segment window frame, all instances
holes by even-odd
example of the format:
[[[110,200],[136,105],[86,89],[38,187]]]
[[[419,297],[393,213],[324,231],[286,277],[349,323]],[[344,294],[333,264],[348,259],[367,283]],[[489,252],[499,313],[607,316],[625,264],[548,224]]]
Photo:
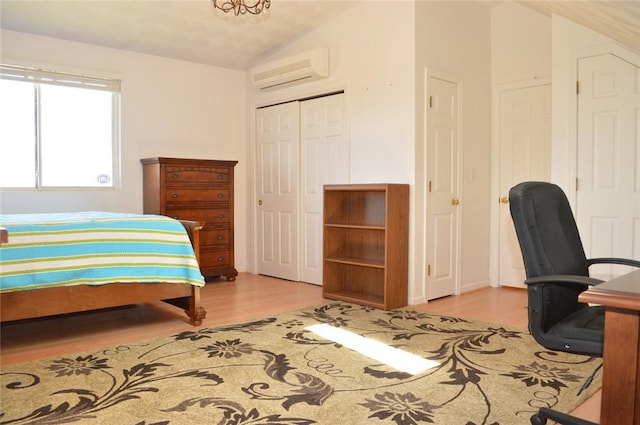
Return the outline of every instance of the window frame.
[[[30,83],[34,85],[35,97],[34,113],[35,151],[34,186],[26,187],[20,187],[0,186],[0,190],[5,191],[113,191],[120,189],[121,177],[121,81],[119,78],[94,76],[88,74],[54,70],[44,67],[33,67],[0,62],[0,79]],[[110,92],[112,97],[111,106],[111,123],[112,181],[108,186],[42,186],[42,179],[41,132],[40,123],[40,109],[41,105],[40,86],[44,84],[103,91]]]

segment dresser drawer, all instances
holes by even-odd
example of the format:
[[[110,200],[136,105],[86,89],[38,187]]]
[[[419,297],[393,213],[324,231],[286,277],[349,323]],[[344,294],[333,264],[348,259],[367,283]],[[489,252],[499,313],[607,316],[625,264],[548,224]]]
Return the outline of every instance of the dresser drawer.
[[[216,224],[229,223],[231,220],[231,212],[229,208],[172,208],[168,205],[165,215],[177,219],[200,221],[205,223],[205,229],[209,226]]]
[[[167,188],[166,193],[166,203],[179,202],[192,202],[197,201],[202,202],[229,201],[230,193],[229,189],[193,189],[171,188]]]
[[[216,250],[210,251],[203,248],[200,253],[200,259],[201,265],[205,268],[211,268],[224,267],[228,266],[232,264],[231,259],[231,255],[229,250]]]
[[[165,182],[169,185],[176,183],[187,183],[191,184],[196,183],[229,183],[229,172],[227,169],[211,167],[199,167],[195,166],[191,167],[171,166],[165,166]]]
[[[230,229],[223,229],[209,228],[205,227],[200,233],[200,246],[215,245],[229,245],[230,241]]]

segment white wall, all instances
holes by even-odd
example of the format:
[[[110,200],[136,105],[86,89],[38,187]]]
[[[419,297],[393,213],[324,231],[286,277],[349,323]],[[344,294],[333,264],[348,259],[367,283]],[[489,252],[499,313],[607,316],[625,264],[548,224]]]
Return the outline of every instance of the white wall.
[[[262,92],[250,87],[248,94],[249,149],[251,158],[255,162],[255,107],[341,90],[345,90],[345,106],[348,124],[347,135],[350,146],[349,167],[350,183],[376,183],[381,182],[413,184],[414,173],[413,164],[415,136],[414,107],[414,33],[413,2],[363,2],[348,9],[342,14],[264,58],[263,62],[303,52],[318,46],[327,46],[330,51],[330,78],[270,92]],[[251,199],[255,199],[252,189]]]
[[[425,293],[423,278],[424,261],[423,224],[424,211],[416,202],[424,186],[423,164],[416,158],[423,154],[424,94],[423,74],[425,66],[460,77],[464,85],[462,180],[464,209],[462,215],[462,265],[461,282],[463,289],[488,284],[488,226],[490,178],[490,17],[488,8],[473,2],[361,2],[329,22],[287,45],[264,60],[270,60],[301,52],[320,45],[329,46],[331,53],[331,78],[275,92],[263,93],[249,89],[249,123],[256,107],[335,90],[345,90],[350,147],[350,183],[385,182],[409,183],[411,187],[411,202],[409,299],[411,303],[423,302]],[[251,152],[255,141],[254,124],[249,127]]]
[[[551,18],[527,7],[514,2],[504,2],[492,8],[492,27],[491,31],[492,47],[492,80],[494,85],[551,77]]]
[[[350,147],[350,163],[349,168],[351,183],[389,182],[394,183],[412,183],[413,177],[414,112],[413,103],[408,100],[413,98],[414,82],[413,64],[414,58],[413,2],[364,2],[348,9],[342,14],[320,27],[289,43],[277,52],[263,60],[266,61],[306,51],[318,46],[327,46],[330,51],[330,77],[323,80],[269,93],[261,93],[254,89],[249,92],[249,103],[257,106],[339,90],[346,90],[346,107],[348,115]]]
[[[416,161],[424,157],[425,93],[424,77],[425,71],[460,81],[462,109],[461,113],[462,127],[461,133],[460,204],[461,225],[459,233],[460,269],[460,292],[488,285],[489,273],[489,224],[491,173],[491,35],[490,8],[481,2],[465,1],[453,2],[423,1],[416,4],[416,83],[415,98],[417,114],[415,119],[417,138]],[[421,220],[426,213],[422,207],[425,190],[424,170],[417,168],[416,193],[417,203],[416,220]],[[425,293],[423,287],[416,287],[414,294],[415,303]],[[417,276],[424,271],[425,265],[417,260],[414,272]],[[425,234],[424,229],[419,229],[418,234]]]
[[[492,153],[492,187],[491,198],[495,200],[508,194],[500,192],[499,124],[498,126],[500,90],[519,88],[536,84],[542,81],[548,84],[551,80],[551,50],[552,42],[551,17],[515,2],[504,2],[492,8],[491,49],[493,98],[492,103],[493,116]],[[494,201],[491,205],[491,267],[490,278],[493,286],[497,286],[499,275],[499,262],[500,248],[499,244],[500,208],[509,208]]]
[[[493,8],[491,12],[492,20],[491,36],[492,44],[492,80],[494,85],[551,77],[551,18],[541,13],[514,2],[503,2]]]
[[[245,72],[213,67],[132,52],[2,30],[0,49],[2,61],[28,65],[39,65],[58,70],[116,77],[122,80],[121,102],[122,106],[121,133],[121,189],[105,191],[0,191],[0,212],[7,213],[97,210],[142,213],[142,173],[141,158],[155,156],[237,160],[235,188],[236,240],[235,250],[236,268],[241,271],[247,268],[246,197],[238,195],[246,193],[246,181],[245,86]]]

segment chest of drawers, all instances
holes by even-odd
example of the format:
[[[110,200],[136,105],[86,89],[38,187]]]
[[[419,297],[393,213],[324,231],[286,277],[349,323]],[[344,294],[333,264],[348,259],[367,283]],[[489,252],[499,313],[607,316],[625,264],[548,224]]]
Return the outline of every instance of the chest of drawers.
[[[238,161],[168,158],[159,157],[142,159],[143,169],[143,213],[165,215],[178,219],[200,221],[206,224],[200,232],[200,254],[199,261],[202,274],[207,279],[223,276],[229,281],[234,281],[237,274],[234,264],[234,209],[233,205],[234,193],[234,168]]]

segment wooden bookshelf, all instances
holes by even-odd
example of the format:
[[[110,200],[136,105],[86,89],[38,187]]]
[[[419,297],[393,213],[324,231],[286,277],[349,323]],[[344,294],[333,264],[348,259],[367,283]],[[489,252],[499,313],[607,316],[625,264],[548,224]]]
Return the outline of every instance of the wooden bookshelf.
[[[324,229],[323,294],[325,298],[346,301],[388,310],[407,305],[408,269],[408,250],[409,186],[405,184],[357,184],[353,185],[324,185]]]

